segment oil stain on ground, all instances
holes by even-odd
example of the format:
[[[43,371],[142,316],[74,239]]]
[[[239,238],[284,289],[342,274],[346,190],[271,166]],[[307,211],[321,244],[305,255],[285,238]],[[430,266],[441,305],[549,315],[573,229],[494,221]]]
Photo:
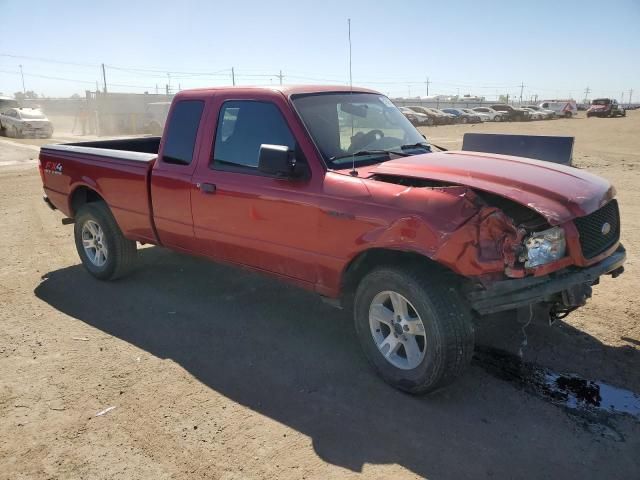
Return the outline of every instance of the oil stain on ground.
[[[640,420],[640,395],[630,391],[612,386],[602,382],[585,379],[579,376],[571,374],[559,374],[547,368],[531,363],[522,361],[518,356],[504,351],[485,347],[478,347],[475,352],[474,359],[475,363],[494,376],[512,383],[528,392],[548,400],[567,409],[571,413],[578,415],[591,423],[606,424],[608,419],[613,415],[625,415]]]

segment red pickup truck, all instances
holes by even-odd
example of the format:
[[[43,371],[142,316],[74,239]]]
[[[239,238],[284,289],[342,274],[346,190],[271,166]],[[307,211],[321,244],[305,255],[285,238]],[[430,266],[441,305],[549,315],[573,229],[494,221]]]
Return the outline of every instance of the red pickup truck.
[[[509,310],[556,319],[585,304],[600,276],[622,274],[625,252],[620,243],[620,221],[614,188],[606,181],[583,170],[525,158],[470,152],[437,152],[386,97],[372,90],[309,86],[262,88],[214,88],[179,92],[173,101],[163,136],[43,146],[39,157],[46,202],[66,215],[65,223],[75,222],[75,243],[82,262],[91,275],[109,281],[130,272],[136,257],[136,242],[153,244],[254,269],[300,285],[353,312],[356,332],[368,359],[386,381],[407,392],[420,393],[437,389],[461,374],[474,353],[474,323],[491,313]]]

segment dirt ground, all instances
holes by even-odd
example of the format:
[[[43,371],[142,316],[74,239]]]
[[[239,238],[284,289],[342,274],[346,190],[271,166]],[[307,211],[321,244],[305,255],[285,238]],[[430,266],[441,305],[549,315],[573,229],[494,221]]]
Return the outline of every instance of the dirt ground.
[[[73,243],[71,226],[61,226],[59,213],[50,212],[41,201],[41,183],[34,160],[40,140],[0,140],[0,479],[198,479],[252,479],[415,478],[444,479],[483,478],[640,478],[640,421],[626,416],[608,416],[600,421],[585,419],[487,373],[477,362],[452,386],[428,397],[411,397],[386,386],[369,368],[358,348],[349,318],[312,295],[263,277],[152,247],[140,250],[140,267],[133,276],[114,283],[97,282],[81,268]],[[423,129],[433,143],[456,149],[466,131],[568,135],[575,136],[574,164],[606,177],[617,186],[622,215],[622,239],[629,253],[625,274],[617,279],[604,278],[587,306],[553,327],[529,326],[525,360],[640,392],[640,154],[640,111],[618,119],[575,119],[518,124],[436,127]],[[520,327],[510,317],[478,330],[480,342],[501,342],[511,348],[523,341]]]

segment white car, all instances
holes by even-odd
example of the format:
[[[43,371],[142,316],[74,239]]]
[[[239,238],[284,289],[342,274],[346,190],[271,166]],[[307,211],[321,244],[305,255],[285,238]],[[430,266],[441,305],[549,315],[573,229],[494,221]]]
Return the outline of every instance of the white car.
[[[52,124],[44,114],[39,109],[18,107],[7,109],[0,113],[0,131],[8,137],[19,138],[30,136],[37,138],[50,138],[53,133],[53,128]]]
[[[481,120],[483,122],[491,121],[491,117],[485,113],[476,111],[472,109],[466,108],[461,108],[462,111],[471,115],[473,115],[478,116]]]
[[[539,112],[545,115],[545,119],[552,119],[556,118],[556,113],[552,110],[548,109],[544,109],[538,106],[532,105],[527,105],[523,108],[525,108]]]
[[[530,118],[533,120],[543,120],[546,118],[546,114],[542,112],[531,109],[532,108],[520,107],[524,110],[528,111],[530,114]]]
[[[482,114],[488,116],[490,121],[495,121],[499,122],[504,120],[504,114],[489,107],[478,107],[471,109],[477,114]]]

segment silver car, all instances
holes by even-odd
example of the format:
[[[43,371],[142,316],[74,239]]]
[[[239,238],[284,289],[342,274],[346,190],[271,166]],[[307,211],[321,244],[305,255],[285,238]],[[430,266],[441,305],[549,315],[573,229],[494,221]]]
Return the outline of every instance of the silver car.
[[[43,138],[50,138],[53,133],[53,128],[52,124],[49,120],[39,109],[17,107],[19,108],[10,108],[5,110],[0,113],[0,130],[5,136],[16,138],[28,137]]]

